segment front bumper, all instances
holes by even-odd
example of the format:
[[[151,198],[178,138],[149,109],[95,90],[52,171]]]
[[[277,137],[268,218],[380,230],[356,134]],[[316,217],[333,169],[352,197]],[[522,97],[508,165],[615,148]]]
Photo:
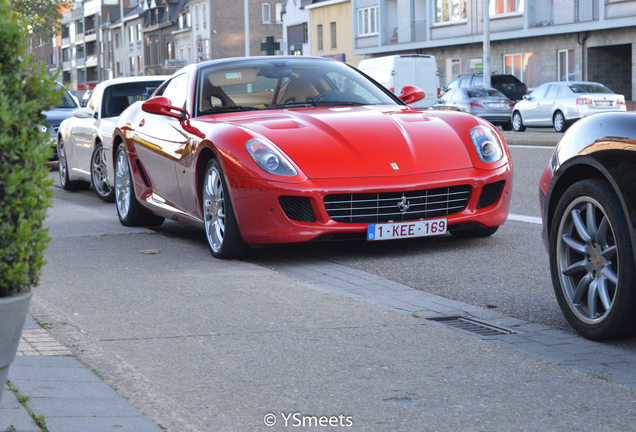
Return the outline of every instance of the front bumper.
[[[299,185],[279,182],[272,182],[240,177],[228,177],[230,193],[240,231],[245,242],[251,244],[263,244],[305,242],[326,235],[351,234],[366,234],[368,223],[346,223],[336,222],[330,218],[324,204],[324,197],[331,194],[348,194],[412,191],[462,185],[469,185],[473,188],[467,206],[458,213],[447,216],[449,229],[461,224],[472,224],[480,226],[500,226],[507,220],[512,189],[512,166],[507,164],[493,170],[484,170],[475,168],[407,176],[337,179],[311,179]],[[280,196],[306,197],[310,201],[316,222],[300,222],[289,219],[279,204]],[[506,182],[498,199],[494,204],[482,209],[477,209],[483,186],[503,180]]]

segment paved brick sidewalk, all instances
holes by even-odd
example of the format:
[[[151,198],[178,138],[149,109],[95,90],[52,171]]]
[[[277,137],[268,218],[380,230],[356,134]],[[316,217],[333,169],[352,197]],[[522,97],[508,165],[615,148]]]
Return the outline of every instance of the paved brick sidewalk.
[[[4,393],[0,407],[0,431],[12,430],[11,425],[18,432],[40,432],[44,430],[51,432],[98,432],[115,430],[125,432],[158,432],[162,430],[113,390],[91,371],[73,358],[71,352],[53,338],[32,319],[27,317],[16,359],[9,369],[8,380],[21,396],[29,396],[23,406],[16,394],[3,382]],[[33,417],[44,420],[46,429],[41,429],[35,422]],[[33,415],[28,412],[26,406]]]

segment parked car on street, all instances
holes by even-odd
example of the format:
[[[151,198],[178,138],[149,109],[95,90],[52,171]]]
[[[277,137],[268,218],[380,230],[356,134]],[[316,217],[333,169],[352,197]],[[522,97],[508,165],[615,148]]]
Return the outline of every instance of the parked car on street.
[[[135,104],[119,118],[113,137],[116,202],[119,219],[126,226],[158,226],[167,217],[203,228],[213,257],[228,258],[244,255],[250,244],[299,242],[356,235],[371,241],[447,234],[463,237],[491,236],[507,219],[512,183],[512,163],[504,140],[494,126],[477,117],[460,112],[422,111],[406,106],[424,96],[421,89],[406,86],[399,97],[346,64],[329,59],[285,56],[214,60],[185,67],[173,75],[149,101]]]
[[[499,74],[493,73],[491,76],[491,87],[496,89],[505,94],[510,100],[515,101],[521,100],[528,90],[526,85],[512,74]],[[454,88],[484,88],[484,80],[483,73],[475,73],[473,74],[463,74],[454,79],[446,86],[442,88],[441,92],[444,93]]]
[[[528,127],[553,127],[558,132],[565,132],[570,125],[583,117],[602,112],[615,111],[626,111],[625,96],[616,94],[608,88],[601,84],[592,82],[572,81],[545,83],[538,87],[514,106],[512,118],[513,129],[518,132],[522,132]]]
[[[634,250],[636,241],[636,112],[622,113],[600,113],[586,118],[572,126],[557,146],[540,180],[540,203],[543,220],[542,236],[550,257],[551,276],[556,296],[563,313],[572,326],[585,337],[596,340],[634,336],[636,332],[636,262]]]
[[[62,92],[62,96],[57,106],[50,110],[41,112],[45,117],[45,125],[42,126],[42,133],[47,134],[50,138],[52,153],[51,161],[58,160],[57,142],[56,137],[61,122],[68,118],[72,117],[75,110],[79,108],[76,98],[61,84],[57,83],[55,88]]]
[[[452,110],[463,111],[481,117],[493,124],[502,126],[503,130],[508,131],[512,130],[511,117],[512,108],[515,104],[502,93],[494,88],[454,88],[445,93],[431,109]]]
[[[59,169],[60,183],[65,190],[72,191],[88,187],[92,184],[99,198],[108,202],[114,200],[113,181],[113,167],[108,164],[106,155],[110,153],[112,135],[117,117],[133,102],[147,100],[152,94],[169,76],[155,76],[151,77],[141,77],[119,78],[105,81],[96,86],[85,108],[76,108],[72,117],[61,123],[57,135],[57,145],[59,157]]]

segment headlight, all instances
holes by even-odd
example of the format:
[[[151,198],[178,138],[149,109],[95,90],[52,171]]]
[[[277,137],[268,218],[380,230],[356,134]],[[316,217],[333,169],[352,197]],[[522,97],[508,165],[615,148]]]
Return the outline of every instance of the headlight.
[[[271,174],[291,177],[297,175],[297,172],[284,156],[270,144],[258,138],[252,138],[246,142],[245,147],[247,151],[260,168]]]
[[[499,142],[492,131],[487,127],[479,125],[474,127],[470,131],[470,136],[478,156],[481,161],[487,163],[492,163],[500,160],[503,156],[503,150]]]

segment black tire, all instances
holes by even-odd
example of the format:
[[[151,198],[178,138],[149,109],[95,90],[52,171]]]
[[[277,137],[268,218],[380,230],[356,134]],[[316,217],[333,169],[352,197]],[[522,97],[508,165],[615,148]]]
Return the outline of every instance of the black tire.
[[[248,255],[250,248],[242,239],[235,216],[231,200],[222,170],[219,163],[216,159],[211,159],[206,166],[201,187],[201,205],[203,212],[206,236],[211,253],[215,258],[224,259],[242,258]]]
[[[114,202],[115,198],[115,193],[114,188],[111,188],[108,182],[107,161],[104,148],[101,143],[96,143],[94,151],[91,160],[91,178],[94,190],[99,198],[106,202]]]
[[[634,268],[634,253],[626,218],[619,199],[611,185],[601,179],[590,179],[577,182],[567,189],[558,202],[550,230],[550,265],[553,285],[558,302],[565,317],[575,330],[588,339],[597,340],[634,336],[635,332],[634,312],[636,308],[636,272]]]
[[[513,127],[512,122],[508,122],[501,125],[502,129],[505,131],[509,131],[513,130]]]
[[[475,228],[454,230],[452,229],[449,230],[452,236],[458,238],[481,238],[488,237],[494,234],[498,230],[499,226],[495,226],[493,227],[481,227]]]
[[[513,128],[514,132],[522,132],[526,130],[526,127],[524,126],[522,118],[519,112],[515,111],[512,116],[512,121],[511,121]]]
[[[163,222],[165,218],[146,212],[138,203],[134,189],[130,167],[126,149],[122,144],[118,149],[116,154],[114,187],[115,191],[115,199],[118,216],[122,225],[134,227],[155,227],[160,226]]]
[[[554,130],[560,133],[562,133],[566,131],[570,125],[565,118],[565,117],[561,111],[556,111],[552,117],[552,123],[554,126]]]
[[[64,143],[61,137],[58,142],[58,154],[59,174],[60,184],[63,189],[67,191],[72,191],[85,190],[90,187],[90,183],[82,181],[73,181],[69,179],[69,172]]]

